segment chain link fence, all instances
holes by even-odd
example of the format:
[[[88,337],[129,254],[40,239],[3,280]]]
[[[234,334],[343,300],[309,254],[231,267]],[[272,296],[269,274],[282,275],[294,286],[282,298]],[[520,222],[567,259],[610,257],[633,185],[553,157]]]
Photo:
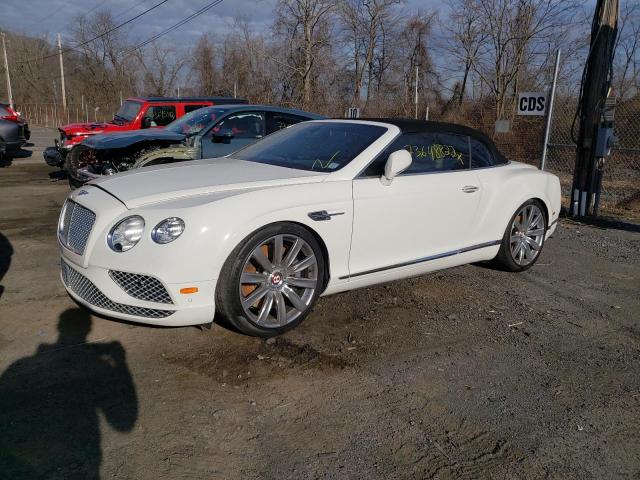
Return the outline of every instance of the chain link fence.
[[[53,103],[45,103],[31,104],[28,103],[24,104],[17,104],[16,108],[27,120],[31,125],[56,128],[70,123],[87,122],[103,123],[112,120],[114,114],[121,107],[118,105],[110,105],[68,104],[66,110],[61,105]]]
[[[614,132],[617,138],[617,142],[604,166],[601,197],[601,212],[605,215],[619,216],[632,219],[640,219],[640,95],[631,99],[618,102],[615,111]],[[554,108],[548,147],[547,169],[560,177],[565,199],[570,198],[576,152],[576,146],[572,138],[571,129],[577,105],[577,98],[557,98]]]

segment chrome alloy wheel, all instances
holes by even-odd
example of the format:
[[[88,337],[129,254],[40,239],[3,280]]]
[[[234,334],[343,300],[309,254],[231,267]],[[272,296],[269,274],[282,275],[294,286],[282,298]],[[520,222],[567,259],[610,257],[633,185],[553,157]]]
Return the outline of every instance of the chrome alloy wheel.
[[[510,238],[510,249],[513,260],[520,266],[526,266],[530,264],[535,260],[541,249],[544,240],[545,230],[545,218],[540,208],[534,204],[527,204],[516,215],[511,227]]]
[[[306,311],[310,304],[318,287],[318,262],[310,245],[304,239],[292,234],[281,234],[270,238],[261,243],[253,250],[244,264],[240,278],[239,287],[240,302],[245,313],[250,320],[260,326],[270,328],[282,327],[293,321]]]

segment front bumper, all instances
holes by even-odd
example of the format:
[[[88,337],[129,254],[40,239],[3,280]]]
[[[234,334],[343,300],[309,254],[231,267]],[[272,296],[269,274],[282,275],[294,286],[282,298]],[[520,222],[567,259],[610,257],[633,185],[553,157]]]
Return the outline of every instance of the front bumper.
[[[61,260],[61,280],[69,295],[80,304],[101,315],[134,322],[162,326],[182,326],[203,324],[212,322],[215,314],[215,281],[199,282],[191,282],[187,285],[166,283],[159,279],[171,298],[171,303],[162,303],[135,298],[116,282],[110,274],[109,270],[91,266],[84,268],[64,257],[65,249],[61,247],[63,256]],[[199,291],[194,294],[182,295],[179,290],[185,287],[196,287]],[[152,274],[138,274],[155,278]]]
[[[62,168],[64,165],[66,155],[66,151],[58,147],[47,147],[43,152],[43,157],[46,164],[52,167],[58,167]]]

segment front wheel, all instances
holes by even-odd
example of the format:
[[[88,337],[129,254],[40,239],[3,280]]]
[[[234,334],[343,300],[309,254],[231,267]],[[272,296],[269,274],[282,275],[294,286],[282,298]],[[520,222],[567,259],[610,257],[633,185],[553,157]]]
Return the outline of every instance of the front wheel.
[[[281,334],[299,325],[311,311],[322,289],[325,270],[325,264],[321,248],[314,236],[301,226],[287,223],[278,223],[264,228],[250,235],[231,253],[222,270],[216,296],[218,310],[228,322],[244,333],[255,336],[269,337]]]
[[[544,212],[544,208],[540,202],[532,199],[526,202],[517,209],[505,231],[498,254],[493,261],[498,267],[507,271],[517,272],[526,270],[535,264],[541,253],[546,233],[547,218]]]

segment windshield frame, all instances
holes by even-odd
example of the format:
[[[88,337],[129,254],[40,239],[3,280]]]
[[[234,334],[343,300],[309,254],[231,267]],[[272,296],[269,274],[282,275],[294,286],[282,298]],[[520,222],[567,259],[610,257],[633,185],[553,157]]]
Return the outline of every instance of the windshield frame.
[[[119,119],[123,119],[126,123],[130,123],[134,121],[140,113],[141,109],[142,109],[143,103],[130,99],[125,100],[125,101],[114,115],[114,123]],[[132,104],[139,106],[132,118],[130,118],[127,116],[123,115],[125,107]]]
[[[371,147],[382,139],[388,132],[388,126],[384,124],[376,122],[353,122],[338,120],[331,120],[324,119],[316,120],[304,121],[272,133],[266,136],[258,142],[253,143],[241,149],[234,152],[226,157],[237,160],[247,161],[308,172],[331,174],[342,170],[351,165],[364,153],[368,151]],[[315,170],[316,160],[311,164],[311,168],[300,168],[293,165],[284,165],[280,163],[271,161],[261,161],[258,159],[241,158],[242,153],[254,148],[258,148],[277,136],[285,135],[291,131],[306,128],[312,125],[351,125],[357,127],[369,127],[378,130],[378,134],[369,140],[367,144],[351,155],[351,158],[340,165],[340,166],[329,171]]]

